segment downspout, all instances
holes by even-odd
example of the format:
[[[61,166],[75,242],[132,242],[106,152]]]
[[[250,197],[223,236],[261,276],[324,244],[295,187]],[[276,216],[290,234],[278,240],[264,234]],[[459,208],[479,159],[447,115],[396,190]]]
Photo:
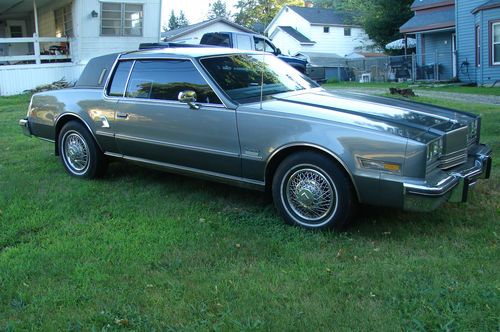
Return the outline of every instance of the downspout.
[[[484,39],[482,35],[484,34],[484,30],[486,30],[489,35],[489,29],[490,28],[484,29],[483,26],[483,15],[484,11],[482,9],[480,12],[480,37],[479,35],[481,47],[480,48],[481,53],[478,55],[481,57],[480,76],[479,80],[481,87],[484,83],[484,65],[487,64],[489,65],[489,61],[484,61],[483,55],[484,51],[484,47],[483,41]],[[487,51],[487,55],[490,51],[491,53],[490,48],[488,44],[488,46],[486,47]],[[489,44],[489,36],[485,39],[487,39],[488,43]]]

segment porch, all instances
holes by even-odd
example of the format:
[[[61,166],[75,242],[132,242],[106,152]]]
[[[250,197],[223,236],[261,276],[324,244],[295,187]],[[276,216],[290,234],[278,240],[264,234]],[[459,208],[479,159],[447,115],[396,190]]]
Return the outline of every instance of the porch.
[[[72,0],[0,0],[0,95],[10,95],[20,93],[38,85],[50,83],[64,78],[69,81],[75,80],[80,74],[81,66],[74,66],[72,61],[73,25]]]
[[[35,64],[62,62],[71,62],[71,40],[73,32],[72,21],[72,0],[57,1],[51,0],[1,0],[0,5],[0,65],[12,65]]]

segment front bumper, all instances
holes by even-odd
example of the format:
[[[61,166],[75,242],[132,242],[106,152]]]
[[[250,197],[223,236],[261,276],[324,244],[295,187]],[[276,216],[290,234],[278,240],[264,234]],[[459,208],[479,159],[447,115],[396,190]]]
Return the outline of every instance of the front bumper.
[[[24,135],[31,137],[32,134],[31,131],[28,119],[26,118],[27,119],[23,119],[19,120],[19,125],[22,129]]]
[[[485,145],[477,145],[469,154],[468,160],[466,163],[447,171],[442,175],[429,181],[409,183],[404,183],[404,209],[414,211],[432,211],[447,201],[452,202],[466,202],[469,195],[469,189],[476,184],[478,179],[487,179],[490,177],[492,165],[491,148]]]

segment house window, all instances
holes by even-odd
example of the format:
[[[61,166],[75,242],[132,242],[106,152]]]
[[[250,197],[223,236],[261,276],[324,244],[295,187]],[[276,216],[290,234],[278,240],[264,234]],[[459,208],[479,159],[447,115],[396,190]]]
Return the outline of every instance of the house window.
[[[351,36],[351,28],[346,27],[345,29],[344,27],[344,36]]]
[[[494,65],[500,65],[500,22],[492,24],[492,61]]]
[[[101,5],[101,35],[106,36],[142,36],[143,32],[143,4],[117,3],[109,3],[103,2]]]
[[[476,26],[475,29],[475,36],[476,52],[475,56],[476,60],[476,66],[479,67],[481,66],[481,49],[480,26]]]
[[[323,32],[325,33],[329,33],[330,30],[329,27],[325,27],[327,26],[323,27]]]
[[[55,10],[54,11],[56,34],[57,37],[73,37],[72,11],[71,3],[70,5],[65,6]]]

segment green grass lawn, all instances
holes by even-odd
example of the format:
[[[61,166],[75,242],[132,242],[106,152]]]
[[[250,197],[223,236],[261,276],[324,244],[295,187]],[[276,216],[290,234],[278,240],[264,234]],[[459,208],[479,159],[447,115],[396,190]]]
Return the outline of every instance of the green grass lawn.
[[[500,96],[500,86],[494,87],[479,87],[457,86],[447,85],[441,86],[441,84],[426,84],[418,83],[420,84],[398,83],[379,83],[375,82],[369,83],[347,82],[339,82],[337,83],[327,83],[323,85],[323,87],[336,89],[349,88],[361,88],[365,89],[384,88],[394,87],[403,88],[411,87],[415,90],[458,93],[465,94],[487,95],[496,96]]]
[[[0,330],[12,331],[31,330],[51,331],[62,330],[305,330],[424,331],[429,330],[498,331],[500,324],[499,240],[500,190],[498,158],[494,164],[492,179],[476,186],[469,204],[448,204],[434,213],[421,214],[361,206],[358,216],[345,233],[311,232],[283,225],[269,200],[259,193],[146,169],[123,163],[112,163],[104,180],[84,181],[68,176],[54,153],[52,144],[22,135],[17,123],[26,113],[29,97],[0,98]],[[483,105],[462,104],[419,98],[424,101],[483,114],[483,141],[500,148],[500,110]]]

